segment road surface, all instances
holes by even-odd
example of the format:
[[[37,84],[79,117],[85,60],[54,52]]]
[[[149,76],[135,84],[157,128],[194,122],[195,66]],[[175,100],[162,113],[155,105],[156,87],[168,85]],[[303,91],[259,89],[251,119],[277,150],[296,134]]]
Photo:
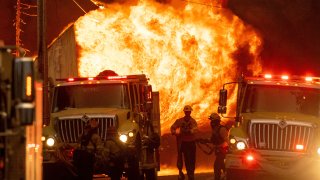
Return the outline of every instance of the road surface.
[[[214,180],[213,173],[198,173],[196,174],[195,175],[195,180]],[[162,176],[158,176],[158,180],[176,180],[178,179],[178,175],[160,175]],[[110,180],[110,178],[106,177],[98,177],[94,178],[94,180]],[[187,180],[187,176],[185,173],[186,178],[185,179]],[[121,179],[124,180],[126,180],[126,178]]]
[[[195,174],[195,180],[214,180],[214,178],[213,173],[198,173],[200,174]],[[178,175],[169,175],[167,176],[160,176],[159,175],[158,180],[176,180],[178,179]],[[185,174],[186,179],[185,177],[186,180],[187,180],[187,175]]]

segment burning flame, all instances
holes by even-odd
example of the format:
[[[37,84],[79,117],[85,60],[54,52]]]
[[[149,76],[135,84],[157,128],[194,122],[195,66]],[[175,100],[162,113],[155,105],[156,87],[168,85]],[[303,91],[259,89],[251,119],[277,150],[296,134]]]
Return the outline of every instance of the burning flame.
[[[261,40],[254,30],[245,26],[243,22],[226,9],[192,3],[186,3],[176,8],[172,5],[158,3],[154,1],[140,1],[133,5],[126,5],[112,4],[103,9],[95,10],[78,19],[75,25],[77,42],[81,49],[79,63],[79,75],[91,77],[106,69],[110,69],[120,74],[136,74],[145,73],[149,78],[154,90],[158,90],[160,94],[160,102],[162,134],[168,132],[170,127],[175,120],[183,115],[183,107],[188,104],[194,108],[192,115],[198,122],[200,126],[207,123],[207,118],[211,112],[217,112],[219,90],[225,82],[232,81],[237,75],[237,62],[232,55],[237,51],[239,47],[248,46],[248,52],[253,59],[253,63],[249,68],[255,71],[259,71],[259,61],[258,56],[261,44]],[[235,95],[231,98],[235,101]]]

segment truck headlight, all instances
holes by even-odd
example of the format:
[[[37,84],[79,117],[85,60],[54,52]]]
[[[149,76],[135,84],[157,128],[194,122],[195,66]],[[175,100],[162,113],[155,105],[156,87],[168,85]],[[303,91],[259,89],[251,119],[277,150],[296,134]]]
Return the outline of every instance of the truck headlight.
[[[46,139],[46,137],[44,136],[43,137],[42,135],[41,140],[43,143]]]
[[[318,155],[320,155],[320,146],[317,150]]]
[[[129,137],[133,137],[134,135],[134,133],[133,132],[129,132],[128,136],[129,134]]]
[[[246,146],[244,142],[242,141],[238,141],[236,144],[236,146],[238,150],[242,150],[246,148]]]
[[[55,142],[54,138],[50,137],[46,140],[46,144],[50,147],[54,146]]]
[[[235,144],[236,143],[236,139],[234,138],[230,138],[229,142],[231,143],[229,144]]]
[[[128,139],[127,135],[123,134],[122,135],[121,134],[119,138],[120,140],[121,141],[125,143],[126,143]]]

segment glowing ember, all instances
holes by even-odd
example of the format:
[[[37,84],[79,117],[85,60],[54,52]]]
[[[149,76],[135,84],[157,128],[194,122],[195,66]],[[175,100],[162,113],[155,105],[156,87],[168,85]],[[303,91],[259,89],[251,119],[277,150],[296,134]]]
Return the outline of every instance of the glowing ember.
[[[91,77],[106,69],[110,69],[120,74],[130,74],[145,73],[150,79],[154,89],[160,91],[160,100],[162,133],[166,133],[175,119],[182,115],[182,109],[184,105],[191,104],[194,110],[192,115],[198,122],[200,126],[204,123],[211,112],[217,111],[219,90],[222,84],[235,78],[237,74],[237,61],[231,58],[239,47],[248,46],[248,51],[255,61],[250,68],[254,70],[260,70],[257,57],[261,43],[260,39],[254,31],[243,24],[241,20],[231,14],[228,10],[192,3],[176,8],[167,4],[160,4],[154,1],[142,1],[132,5],[110,5],[106,8],[93,11],[80,18],[75,24],[77,42],[81,49],[79,63],[79,75]]]

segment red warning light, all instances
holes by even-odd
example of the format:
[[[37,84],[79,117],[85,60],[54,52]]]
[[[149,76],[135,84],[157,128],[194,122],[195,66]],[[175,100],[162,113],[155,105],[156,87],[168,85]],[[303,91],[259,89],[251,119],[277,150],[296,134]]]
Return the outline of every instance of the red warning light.
[[[314,79],[311,77],[306,77],[305,80],[309,82],[310,82]]]
[[[290,79],[289,78],[287,75],[283,75],[282,74],[281,79],[286,80]]]
[[[272,75],[270,74],[266,74],[263,76],[267,79],[271,79],[272,77]]]
[[[252,160],[253,162],[254,158],[252,154],[248,154],[246,157],[246,160],[251,162]]]

